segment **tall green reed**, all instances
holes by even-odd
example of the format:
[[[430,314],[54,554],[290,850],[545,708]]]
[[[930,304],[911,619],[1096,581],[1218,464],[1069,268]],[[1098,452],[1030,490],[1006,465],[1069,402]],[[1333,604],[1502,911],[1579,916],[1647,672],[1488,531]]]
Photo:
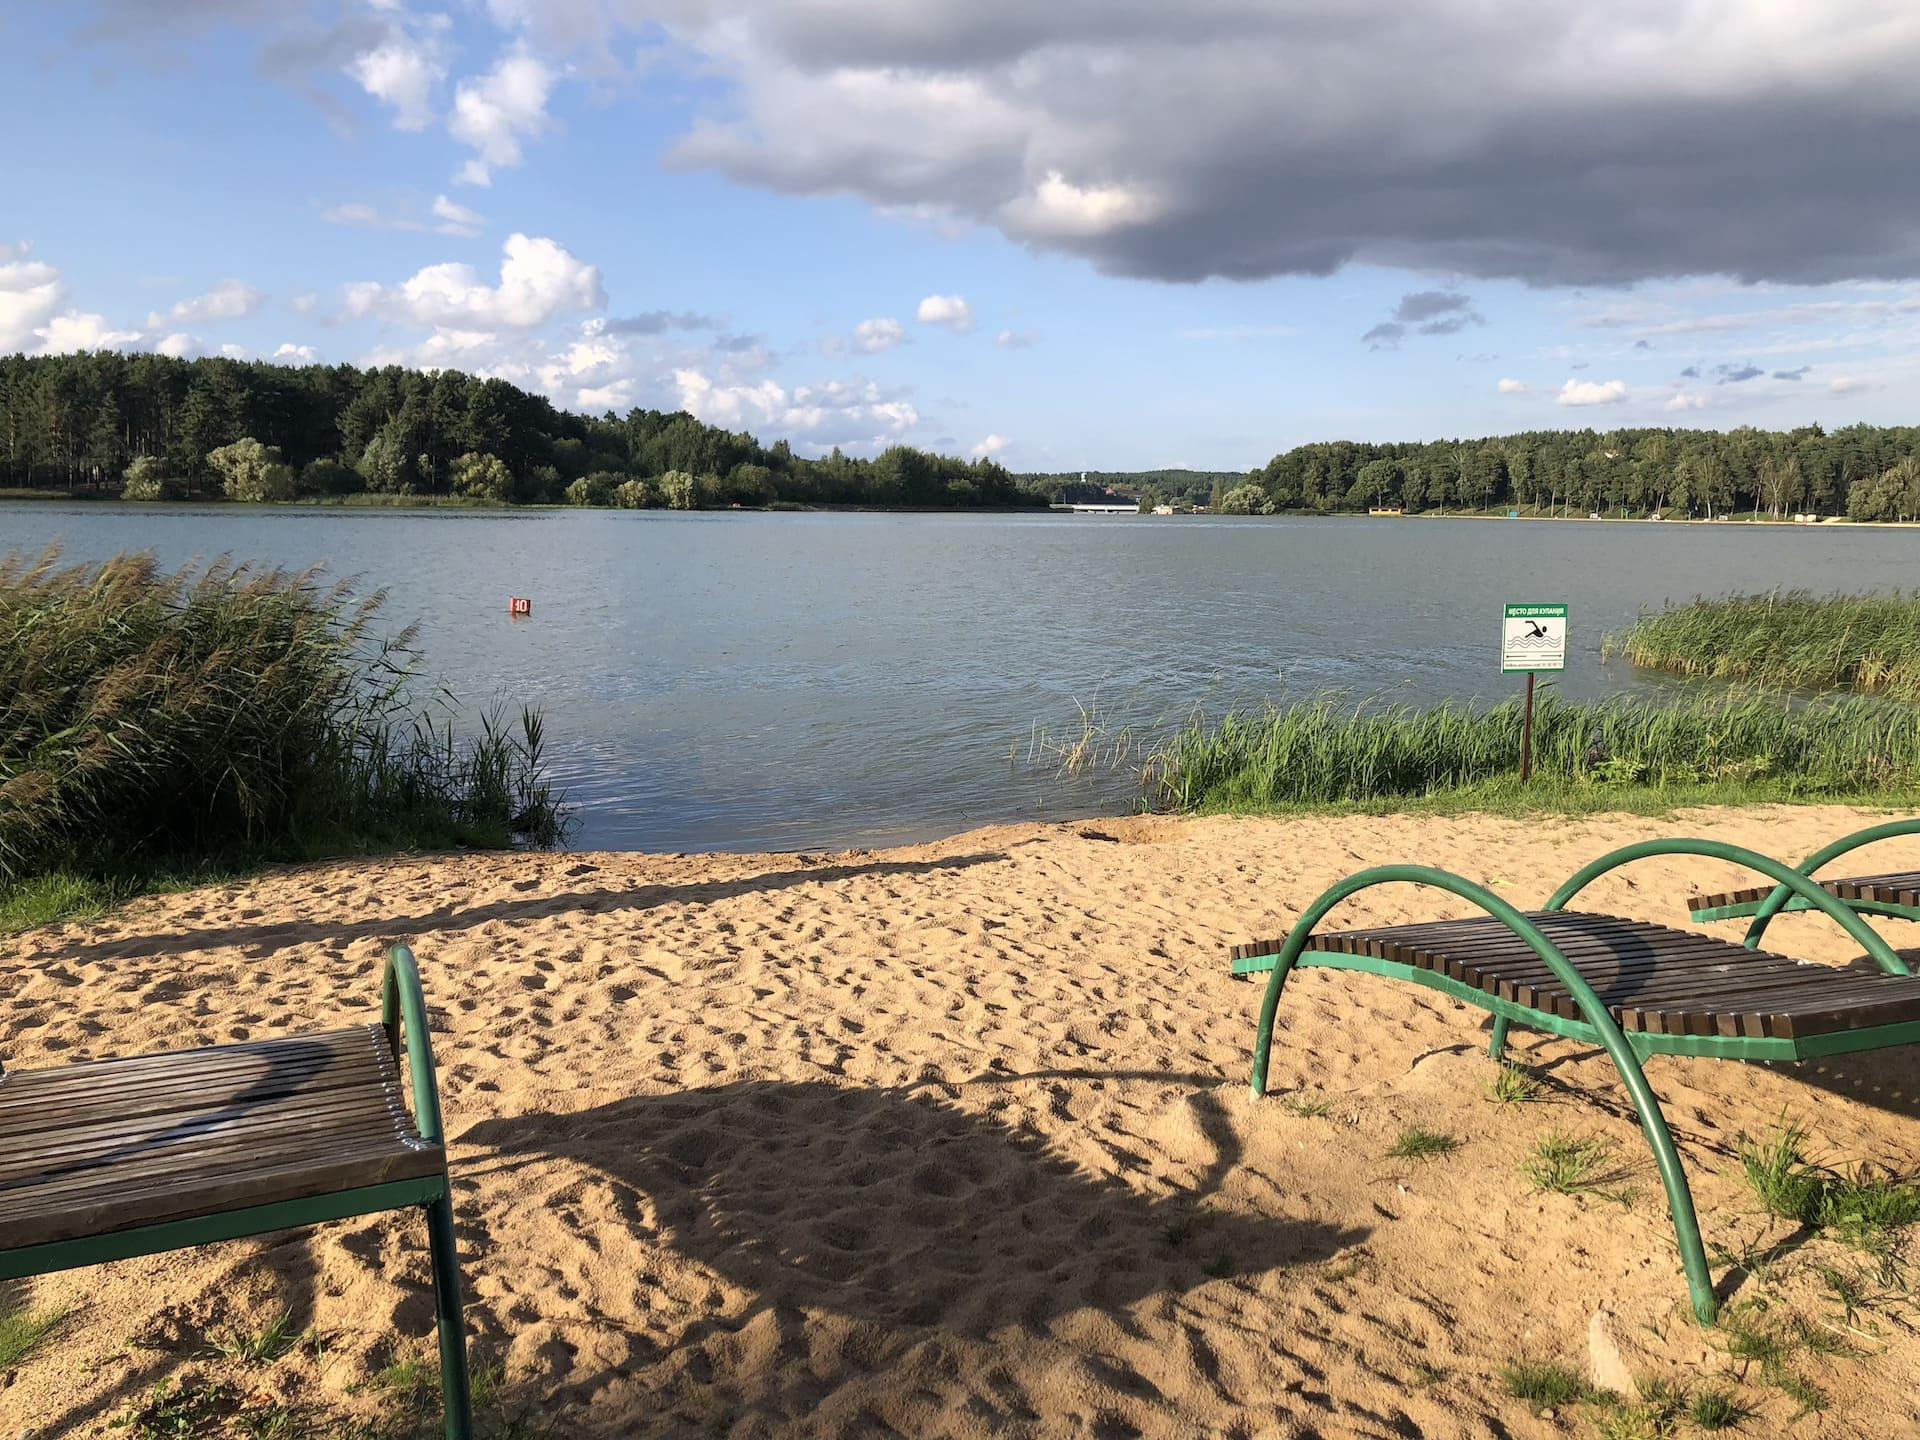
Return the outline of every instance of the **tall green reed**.
[[[38,557],[0,557],[0,886],[59,868],[91,872],[204,856],[289,855],[393,845],[555,843],[565,825],[564,804],[545,777],[544,732],[538,714],[524,712],[517,727],[487,715],[476,734],[456,735],[448,701],[418,702],[414,632],[380,635],[373,626],[384,594],[360,598],[320,576],[221,561],[166,572],[147,554],[67,566],[50,550]]]
[[[1762,595],[1703,599],[1642,615],[1631,628],[1604,641],[1603,654],[1620,653],[1636,665],[1688,676],[1743,680],[1770,686],[1803,689],[1848,688],[1876,692],[1908,701],[1920,701],[1920,595],[1816,595],[1803,591],[1777,591]]]
[[[1739,784],[1787,798],[1911,791],[1920,784],[1920,710],[1860,696],[1802,705],[1757,695],[1722,694],[1661,701],[1623,695],[1589,703],[1569,702],[1548,688],[1537,702],[1533,765],[1539,786],[1693,788]],[[1450,701],[1431,707],[1353,702],[1326,693],[1289,706],[1234,712],[1212,721],[1198,715],[1154,746],[1144,772],[1148,803],[1169,810],[1233,810],[1429,797],[1505,780],[1517,772],[1521,712],[1517,701],[1487,707]]]

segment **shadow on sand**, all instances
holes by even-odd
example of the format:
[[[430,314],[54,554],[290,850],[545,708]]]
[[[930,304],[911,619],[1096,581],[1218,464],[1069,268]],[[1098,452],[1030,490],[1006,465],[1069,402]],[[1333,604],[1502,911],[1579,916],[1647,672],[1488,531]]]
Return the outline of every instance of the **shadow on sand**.
[[[621,1390],[578,1378],[553,1399],[576,1405],[583,1434],[653,1434],[743,1411],[797,1420],[843,1383],[865,1378],[929,1338],[1043,1335],[1061,1315],[1091,1309],[1138,1337],[1124,1309],[1155,1295],[1177,1296],[1210,1281],[1321,1261],[1367,1238],[1364,1230],[1227,1212],[1204,1202],[1238,1152],[1216,1097],[1202,1089],[1192,1099],[1200,1139],[1214,1154],[1197,1189],[1173,1193],[1091,1172],[1054,1152],[1039,1135],[952,1104],[925,1088],[859,1089],[828,1084],[747,1081],[696,1091],[618,1101],[587,1110],[481,1122],[455,1142],[470,1157],[469,1180],[565,1160],[554,1183],[577,1182],[579,1167],[607,1176],[623,1192],[619,1214],[556,1208],[572,1251],[598,1253],[607,1228],[627,1225],[752,1295],[747,1317],[691,1308],[673,1334],[608,1333],[597,1350],[639,1385]],[[853,1323],[858,1358],[825,1344],[814,1319],[827,1313]],[[740,1333],[758,1316],[779,1336],[772,1350],[752,1346],[753,1361],[741,1359]],[[1218,1078],[1153,1074],[1156,1082],[1215,1084]],[[1062,1072],[994,1080],[1063,1080]],[[1120,1386],[1145,1384],[1138,1376],[1117,1375]],[[1125,1142],[1106,1131],[1103,1146]]]
[[[535,920],[569,912],[593,914],[646,909],[669,904],[708,904],[750,894],[865,877],[909,876],[964,869],[1005,860],[1004,852],[985,852],[918,861],[881,861],[814,865],[721,880],[637,886],[625,889],[581,889],[557,893],[533,891],[523,896],[464,907],[449,905],[415,916],[385,914],[362,920],[216,925],[151,936],[137,935],[60,948],[62,962],[83,963],[99,959],[167,955],[234,946],[251,958],[261,958],[297,945],[321,941],[336,943],[365,939],[403,941],[428,932],[472,928],[491,921]]]

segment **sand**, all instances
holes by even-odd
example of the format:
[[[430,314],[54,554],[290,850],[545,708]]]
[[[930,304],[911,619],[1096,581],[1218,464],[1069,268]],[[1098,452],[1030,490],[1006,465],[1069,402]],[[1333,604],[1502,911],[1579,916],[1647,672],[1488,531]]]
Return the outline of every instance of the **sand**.
[[[1692,1175],[1709,1247],[1754,1256],[1755,1274],[1715,1261],[1723,1292],[1847,1343],[1847,1355],[1801,1349],[1790,1364],[1830,1401],[1813,1417],[1690,1320],[1664,1200],[1610,1065],[1576,1042],[1518,1035],[1517,1052],[1547,1087],[1538,1104],[1493,1104],[1484,1014],[1405,984],[1309,970],[1288,991],[1270,1099],[1252,1102],[1246,1081],[1259,989],[1227,978],[1225,946],[1282,929],[1325,885],[1357,867],[1399,859],[1447,866],[1533,906],[1582,861],[1634,838],[1693,831],[1795,857],[1869,819],[1857,810],[1805,808],[1535,823],[1492,818],[1132,819],[986,829],[919,847],[828,856],[575,854],[415,857],[297,867],[0,942],[0,1053],[10,1069],[333,1026],[371,1014],[383,942],[405,939],[418,952],[436,1029],[475,1349],[495,1376],[487,1425],[558,1435],[1521,1437],[1596,1433],[1586,1411],[1543,1416],[1502,1390],[1499,1368],[1521,1355],[1586,1364],[1596,1309],[1630,1371],[1696,1387],[1734,1372],[1749,1434],[1904,1435],[1920,1426],[1913,1305],[1886,1290],[1848,1319],[1818,1269],[1864,1267],[1854,1252],[1764,1216],[1740,1180],[1734,1144],[1788,1114],[1814,1125],[1827,1157],[1920,1167],[1920,1111],[1910,1053],[1780,1069],[1661,1057],[1648,1066]],[[372,1377],[393,1358],[432,1354],[424,1227],[400,1214],[31,1281],[31,1304],[70,1309],[58,1336],[2,1378],[0,1435],[111,1435],[157,1382],[225,1379],[259,1414],[284,1401],[324,1435],[397,1413]],[[1553,1130],[1611,1139],[1624,1169],[1618,1198],[1530,1194],[1517,1163]],[[1683,925],[1688,892],[1741,878],[1710,861],[1649,861],[1597,884],[1591,907]],[[309,1340],[270,1365],[210,1358],[221,1335],[263,1326],[285,1308]],[[1448,896],[1398,887],[1365,894],[1343,913],[1379,923],[1465,912]],[[1837,963],[1858,951],[1818,916],[1778,924],[1774,948]],[[1399,1161],[1388,1148],[1415,1123],[1458,1136],[1452,1155]],[[1920,864],[1920,845],[1873,851],[1871,869]]]

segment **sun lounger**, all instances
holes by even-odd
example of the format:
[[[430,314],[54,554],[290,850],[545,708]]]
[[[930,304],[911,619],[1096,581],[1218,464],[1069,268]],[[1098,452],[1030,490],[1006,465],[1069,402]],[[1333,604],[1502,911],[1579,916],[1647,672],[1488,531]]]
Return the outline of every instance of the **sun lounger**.
[[[301,1036],[0,1075],[0,1281],[405,1207],[426,1211],[437,1310],[446,1436],[463,1440],[471,1434],[467,1362],[446,1158],[425,1007],[412,954],[398,945],[389,954],[383,980],[383,1023]],[[406,1111],[400,1067],[402,1021],[414,1112]]]
[[[1814,880],[1819,887],[1859,913],[1920,921],[1920,870],[1888,873]],[[1693,896],[1688,903],[1692,920],[1701,921],[1754,917],[1743,943],[1753,949],[1775,914],[1812,908],[1809,900],[1781,884]],[[1817,870],[1843,855],[1885,839],[1920,834],[1920,820],[1910,819],[1881,824],[1844,836],[1811,855],[1796,869],[1811,879]]]
[[[1237,975],[1269,974],[1255,1043],[1252,1088],[1264,1095],[1276,1013],[1287,977],[1298,966],[1316,966],[1388,976],[1438,990],[1492,1013],[1494,1056],[1501,1055],[1511,1025],[1599,1044],[1614,1062],[1636,1109],[1667,1195],[1695,1313],[1704,1324],[1714,1321],[1717,1305],[1686,1178],[1665,1121],[1640,1065],[1643,1057],[1659,1053],[1745,1060],[1790,1061],[1920,1042],[1920,977],[1847,905],[1794,869],[1755,852],[1713,841],[1678,839],[1643,842],[1609,853],[1575,873],[1538,911],[1524,913],[1482,886],[1443,871],[1405,864],[1362,871],[1336,884],[1309,907],[1286,937],[1233,947],[1233,970]],[[1670,927],[1565,908],[1596,877],[1636,860],[1662,855],[1701,855],[1745,865],[1837,922],[1863,949],[1872,969],[1813,965]],[[1440,888],[1473,903],[1484,914],[1469,919],[1318,933],[1326,913],[1358,891],[1392,882]]]

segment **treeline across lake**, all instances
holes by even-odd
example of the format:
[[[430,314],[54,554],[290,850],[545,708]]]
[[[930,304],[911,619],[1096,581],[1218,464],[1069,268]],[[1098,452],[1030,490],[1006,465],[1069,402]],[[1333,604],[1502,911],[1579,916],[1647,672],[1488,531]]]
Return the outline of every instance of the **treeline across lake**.
[[[1858,425],[1828,431],[1816,425],[1780,432],[1744,427],[1725,432],[1658,429],[1536,431],[1482,439],[1399,444],[1315,443],[1282,452],[1220,497],[1227,511],[1337,511],[1525,508],[1539,512],[1694,515],[1709,518],[1738,513],[1779,517],[1800,513],[1843,515],[1859,520],[1906,520],[1920,516],[1920,428]]]
[[[780,504],[976,508],[1045,504],[991,459],[968,461],[897,445],[870,459],[833,453],[816,459],[701,422],[688,414],[635,408],[622,417],[576,415],[505,381],[448,370],[426,373],[396,367],[302,366],[102,351],[75,355],[0,357],[0,486],[155,500],[221,497],[258,501],[356,495],[454,497],[497,503],[566,503],[684,508]]]

